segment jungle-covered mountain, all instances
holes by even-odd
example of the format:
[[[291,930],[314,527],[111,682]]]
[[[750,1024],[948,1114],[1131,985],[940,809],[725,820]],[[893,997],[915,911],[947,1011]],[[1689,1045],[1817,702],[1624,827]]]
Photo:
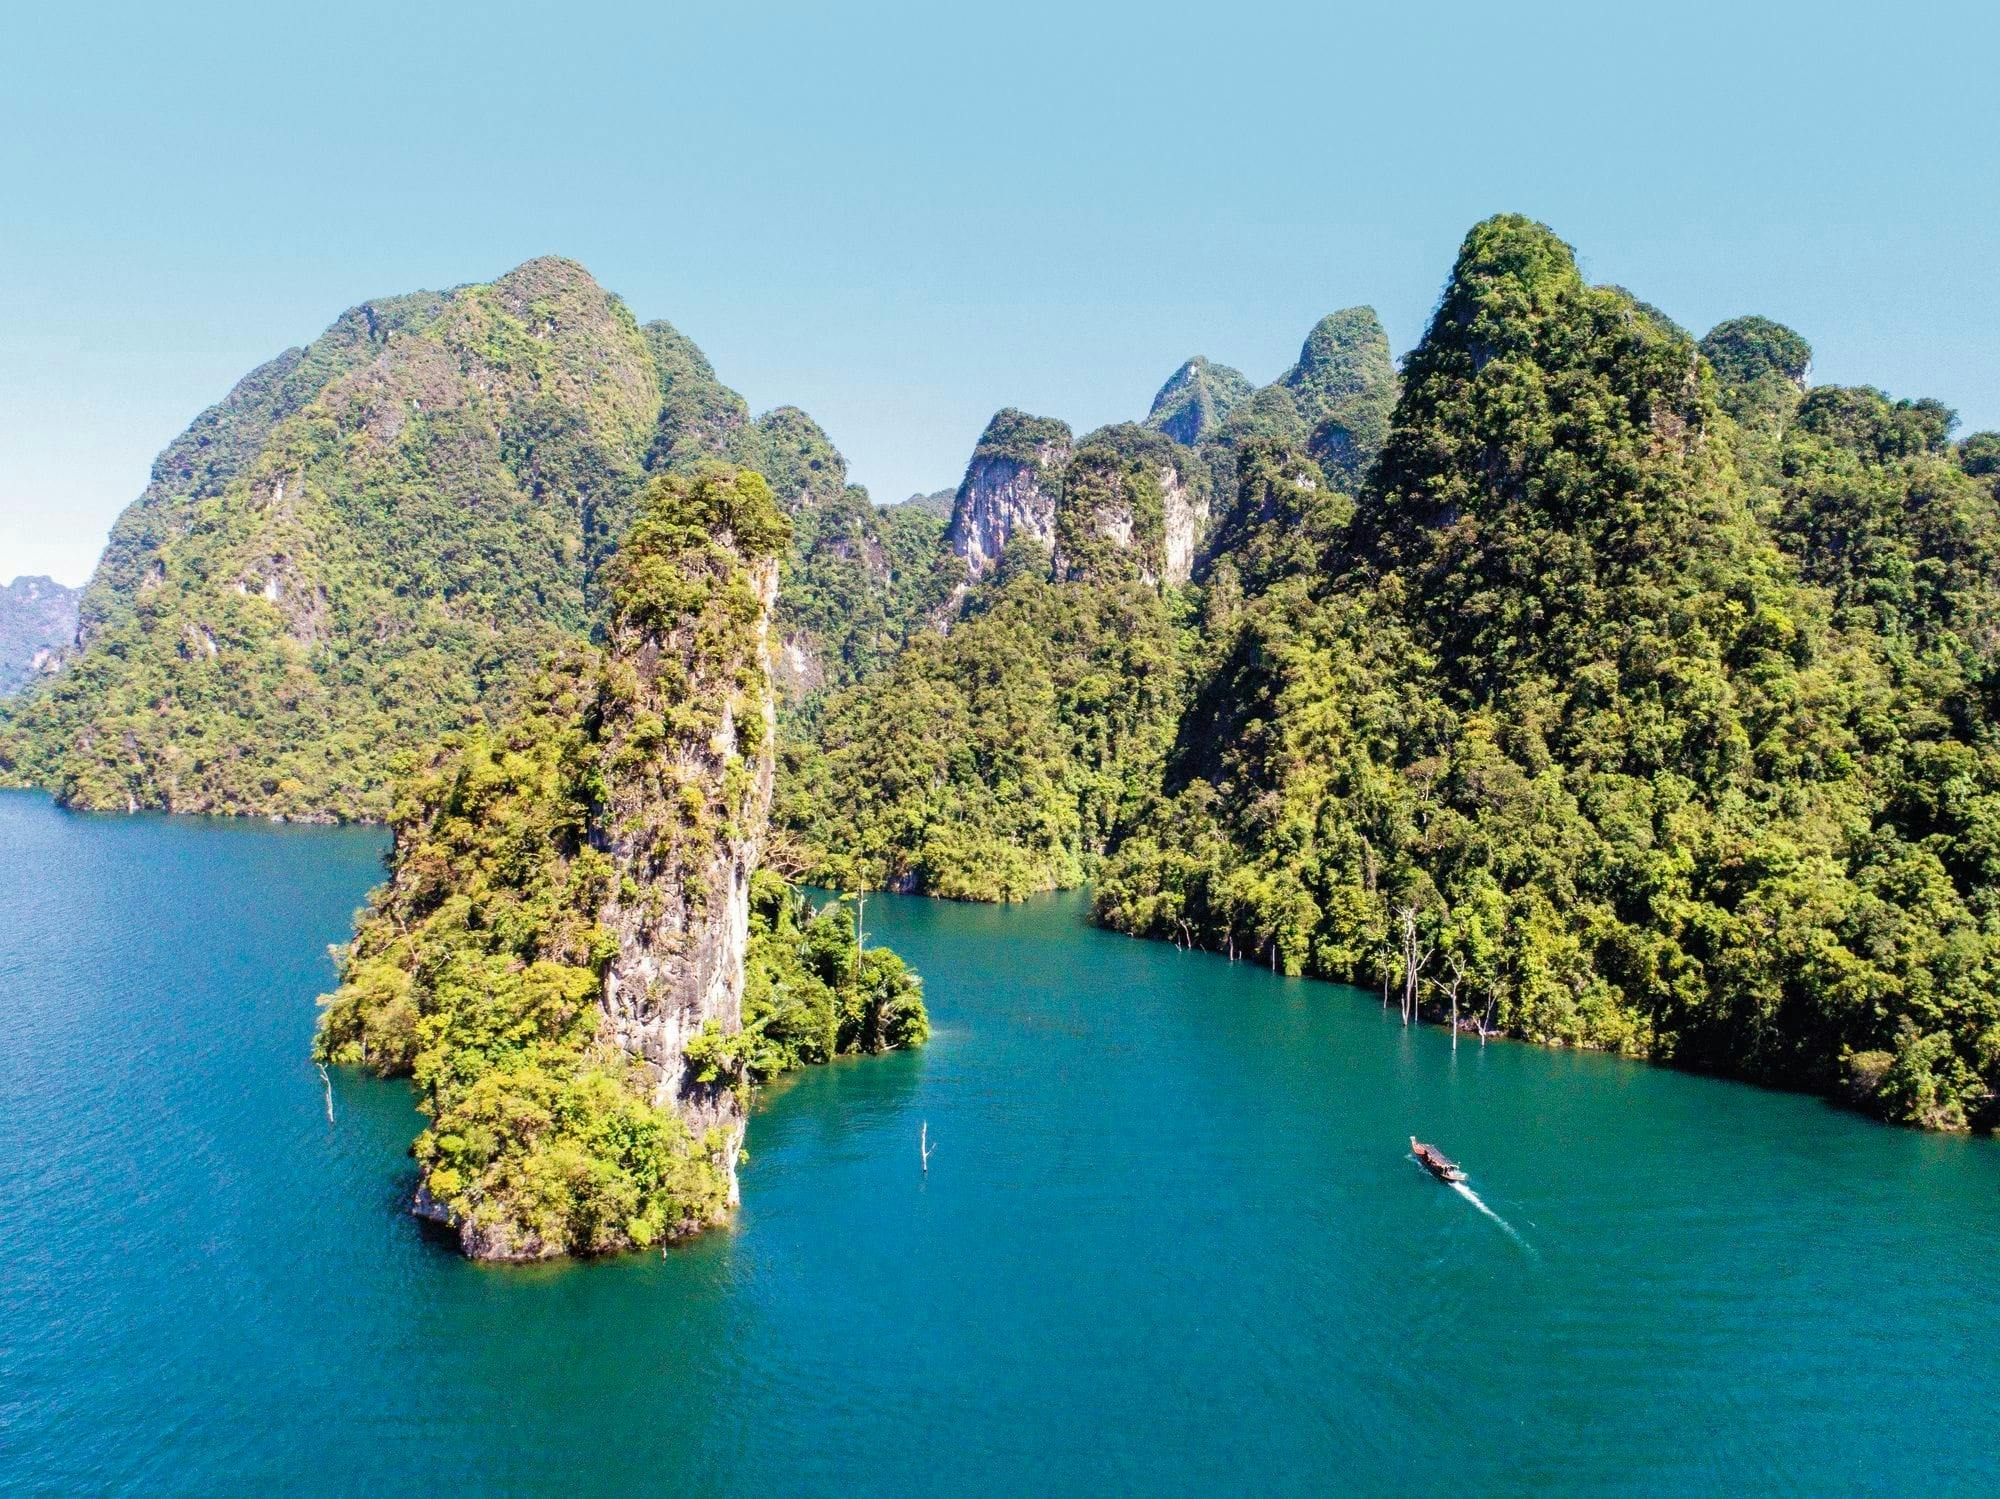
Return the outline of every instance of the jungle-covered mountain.
[[[1184,661],[1198,628],[1185,586],[1240,543],[1223,498],[1235,494],[1239,451],[1259,439],[1290,441],[1346,473],[1373,460],[1386,436],[1397,384],[1386,338],[1372,310],[1359,307],[1328,316],[1312,328],[1294,366],[1261,390],[1231,369],[1193,358],[1165,382],[1143,424],[1116,423],[1076,439],[1065,422],[1009,409],[996,413],[975,447],[955,498],[947,538],[965,586],[936,633],[918,633],[889,669],[808,706],[789,742],[778,814],[820,879],[975,899],[1009,899],[1081,883],[1140,799],[1157,783],[1180,709]]]
[[[665,322],[644,325],[570,260],[532,260],[493,283],[369,302],[345,314],[308,348],[291,350],[256,370],[163,452],[143,495],[120,518],[83,598],[76,644],[65,669],[14,704],[0,736],[0,769],[15,780],[54,786],[70,804],[349,819],[388,813],[387,763],[392,754],[481,719],[512,698],[550,648],[599,622],[596,580],[648,474],[719,456],[758,468],[798,522],[781,616],[781,675],[793,689],[850,679],[894,652],[909,625],[948,591],[936,544],[943,525],[920,510],[876,512],[820,428],[794,407],[753,418],[692,343]]]
[[[1698,341],[1623,289],[1586,285],[1567,246],[1543,226],[1506,215],[1474,228],[1398,391],[1372,317],[1338,313],[1315,329],[1297,368],[1263,391],[1199,360],[1168,381],[1148,422],[1168,449],[1230,480],[1207,490],[1190,577],[1146,569],[1147,505],[1100,523],[1101,471],[1078,456],[1119,429],[1076,441],[1060,422],[1003,411],[974,453],[950,532],[973,580],[948,636],[918,638],[889,673],[828,698],[788,764],[782,810],[832,879],[990,900],[1096,877],[1101,921],[1301,972],[1378,985],[1410,1014],[1548,1043],[1608,1048],[1848,1098],[1889,1118],[1950,1129],[1993,1117],[2000,1080],[2000,745],[1994,731],[2000,615],[2000,436],[1952,437],[1952,412],[1864,387],[1809,387],[1807,341],[1763,317],[1734,318]],[[1063,566],[1065,538],[1082,534],[1127,557],[1116,571]]]
[[[1378,986],[1410,1015],[1546,1043],[1601,1047],[1849,1098],[1889,1118],[1953,1129],[1992,1119],[2000,1083],[2000,653],[2000,434],[1955,438],[1949,409],[1865,387],[1811,386],[1808,341],[1765,317],[1732,318],[1700,340],[1621,288],[1590,285],[1547,227],[1501,215],[1469,233],[1424,338],[1397,372],[1374,314],[1351,308],[1315,325],[1295,366],[1266,387],[1198,358],[1167,380],[1147,418],[1076,436],[1061,420],[1004,409],[980,437],[956,492],[877,510],[804,413],[784,407],[754,421],[689,341],[664,324],[641,326],[569,262],[534,262],[496,283],[361,308],[309,349],[260,370],[166,453],[85,597],[77,657],[13,708],[4,748],[17,777],[57,782],[79,803],[381,816],[389,756],[515,702],[549,647],[605,630],[601,577],[648,478],[722,457],[766,473],[793,535],[773,625],[783,712],[774,814],[784,867],[833,884],[1002,900],[1094,879],[1100,921],[1280,967]]]
[[[1894,1120],[1960,1128],[1990,1112],[2000,1077],[2000,747],[1993,724],[2000,529],[1986,437],[1953,447],[1949,411],[1865,389],[1804,388],[1805,341],[1762,319],[1724,324],[1703,345],[1622,290],[1586,285],[1567,246],[1540,224],[1501,216],[1469,235],[1427,334],[1403,366],[1403,391],[1381,457],[1352,499],[1295,443],[1246,444],[1230,526],[1238,538],[1205,580],[1187,698],[1159,792],[1119,828],[1095,898],[1103,921],[1301,971],[1378,984],[1416,1013],[1551,1043],[1604,1047],[1852,1098]]]

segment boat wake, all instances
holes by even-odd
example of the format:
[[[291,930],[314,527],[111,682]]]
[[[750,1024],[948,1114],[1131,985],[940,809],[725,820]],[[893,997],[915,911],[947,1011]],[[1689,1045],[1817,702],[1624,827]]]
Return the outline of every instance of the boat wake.
[[[1452,1189],[1494,1222],[1525,1252],[1534,1257],[1534,1250],[1506,1219],[1493,1210],[1476,1192],[1463,1182],[1449,1183]]]

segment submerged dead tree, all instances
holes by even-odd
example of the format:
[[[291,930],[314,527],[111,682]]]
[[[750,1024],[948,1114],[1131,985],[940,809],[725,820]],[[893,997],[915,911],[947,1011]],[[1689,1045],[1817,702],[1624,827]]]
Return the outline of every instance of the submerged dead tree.
[[[1425,944],[1418,923],[1419,909],[1413,902],[1396,907],[1395,913],[1401,925],[1403,973],[1402,1019],[1406,1027],[1417,1017],[1421,977],[1435,951],[1435,943]]]
[[[1459,1020],[1459,993],[1467,975],[1460,956],[1455,950],[1446,953],[1446,960],[1451,972],[1451,980],[1447,988],[1450,1011],[1450,1022],[1453,1051],[1457,1049],[1460,1025]]]

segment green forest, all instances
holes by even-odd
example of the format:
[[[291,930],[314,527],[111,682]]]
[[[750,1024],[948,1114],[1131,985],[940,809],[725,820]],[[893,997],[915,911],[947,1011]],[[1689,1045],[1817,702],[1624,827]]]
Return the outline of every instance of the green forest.
[[[1862,386],[1813,385],[1808,339],[1763,316],[1734,317],[1700,338],[1622,288],[1591,285],[1549,227],[1504,214],[1470,230],[1420,342],[1398,363],[1371,309],[1326,316],[1269,385],[1197,356],[1168,378],[1143,419],[1089,433],[1009,408],[993,421],[957,491],[877,506],[812,419],[790,406],[754,418],[684,334],[637,320],[570,262],[536,261],[491,285],[373,303],[250,377],[167,452],[105,553],[68,666],[0,710],[0,775],[55,788],[70,804],[392,820],[402,871],[486,868],[553,947],[512,947],[511,1005],[579,1078],[574,1022],[589,959],[590,858],[577,788],[617,612],[623,537],[651,487],[718,459],[764,474],[785,535],[772,638],[778,706],[773,862],[814,885],[998,901],[1087,884],[1104,925],[1367,988],[1408,1017],[1474,1036],[1603,1049],[1829,1096],[1893,1121],[1954,1131],[2000,1123],[2000,673],[2000,433],[1961,434],[1947,407]],[[754,887],[753,1027],[698,1042],[699,1063],[719,1086],[922,1033],[907,974],[856,948],[844,905],[819,907],[767,871]],[[326,1031],[330,1053],[426,1076],[423,985],[445,972],[411,956],[424,920],[367,920]],[[598,1208],[557,1213],[570,1242],[666,1233],[701,1192],[700,1141],[673,1140],[623,1184]],[[998,563],[971,567],[953,539],[976,532]]]
[[[971,593],[950,633],[917,640],[891,670],[827,699],[789,745],[782,813],[820,853],[821,879],[1001,900],[1093,879],[1097,917],[1110,926],[1374,988],[1409,1016],[1549,1044],[1603,1048],[1843,1098],[1889,1119],[1949,1130],[1991,1123],[2000,1071],[1994,883],[1995,436],[1952,441],[1950,411],[1865,388],[1806,387],[1806,340],[1767,319],[1732,319],[1700,341],[1624,291],[1585,284],[1569,248],[1542,225],[1502,216],[1471,232],[1425,338],[1394,377],[1371,319],[1344,313],[1316,327],[1299,364],[1341,377],[1287,375],[1262,394],[1192,362],[1163,390],[1155,430],[1184,432],[1229,480],[1190,587],[1163,591],[1089,577],[1052,582],[1044,557],[1021,554]],[[1103,488],[1091,466],[1073,461],[1056,508],[1060,533],[1069,494]],[[1302,390],[1350,404],[1309,421],[1296,415]]]
[[[1109,925],[1378,987],[1408,1013],[1551,1044],[1601,1047],[1849,1098],[1891,1120],[1962,1129],[1990,1111],[2000,1066],[1996,953],[1992,607],[2000,516],[1975,443],[1953,448],[1950,412],[1865,389],[1803,389],[1804,340],[1760,319],[1723,325],[1703,344],[1621,290],[1586,285],[1568,248],[1542,225],[1502,216],[1471,232],[1425,339],[1403,364],[1403,391],[1381,456],[1352,500],[1334,493],[1309,455],[1283,443],[1245,452],[1237,501],[1238,565],[1209,582],[1199,666],[1161,788],[1120,830],[1097,887],[1096,910]]]
[[[915,621],[947,597],[941,518],[918,506],[879,510],[845,478],[845,462],[810,416],[786,406],[754,419],[693,343],[664,321],[644,325],[574,262],[544,257],[491,283],[370,302],[345,314],[319,339],[259,367],[161,454],[145,492],[119,519],[82,601],[79,641],[63,673],[0,705],[0,782],[50,786],[69,806],[258,815],[313,821],[386,819],[393,808],[389,755],[508,712],[552,648],[590,631],[601,615],[601,574],[650,477],[721,459],[759,470],[796,524],[780,602],[783,685],[793,696],[851,680],[892,656]]]

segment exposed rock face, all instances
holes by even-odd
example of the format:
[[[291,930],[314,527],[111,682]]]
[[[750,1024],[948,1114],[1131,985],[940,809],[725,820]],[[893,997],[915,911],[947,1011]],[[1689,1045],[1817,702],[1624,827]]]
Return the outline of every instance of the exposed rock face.
[[[1101,428],[1076,441],[1065,424],[1007,408],[994,417],[977,445],[954,504],[946,542],[965,567],[959,590],[992,572],[1009,543],[1025,536],[1051,553],[1051,576],[1062,581],[1112,581],[1129,578],[1155,586],[1187,582],[1209,525],[1211,484],[1206,464],[1196,453],[1159,429],[1126,422]]]
[[[1056,502],[1062,472],[1069,463],[1073,448],[1071,429],[1061,421],[1031,416],[1010,408],[994,416],[975,449],[958,493],[947,538],[952,551],[965,560],[967,577],[976,580],[993,569],[1011,538],[1024,533],[1050,549],[1055,545]]]
[[[1150,585],[1186,583],[1210,514],[1205,469],[1192,452],[1161,433],[1130,424],[1119,424],[1092,432],[1081,441],[1063,475],[1057,513],[1053,577],[1068,581],[1103,581],[1134,577]]]
[[[819,642],[809,631],[785,632],[774,657],[773,672],[778,689],[788,703],[801,702],[819,692],[827,685],[828,673]]]
[[[1170,585],[1184,584],[1190,580],[1194,560],[1210,521],[1210,502],[1205,492],[1199,492],[1188,481],[1195,475],[1183,473],[1181,464],[1162,470],[1161,478],[1164,498],[1165,582]]]
[[[436,743],[399,783],[390,876],[362,914],[320,1027],[320,1058],[417,1078],[431,1123],[413,1147],[423,1177],[414,1210],[455,1229],[468,1256],[512,1260],[643,1247],[719,1222],[733,1202],[744,1115],[744,968],[751,938],[751,879],[768,823],[774,764],[773,613],[789,525],[760,475],[714,463],[655,479],[637,503],[637,518],[602,572],[608,613],[601,647],[574,640],[553,654],[515,712]]]
[[[76,634],[81,590],[61,585],[44,576],[22,576],[0,589],[0,696],[11,694],[55,666],[61,653]]]
[[[696,638],[699,618],[679,620],[665,633],[649,632],[645,621],[622,620],[612,631],[608,649],[632,665],[643,709],[667,710],[684,701],[720,703],[720,724],[710,739],[675,745],[672,760],[635,782],[611,781],[600,840],[618,873],[600,920],[618,939],[601,998],[605,1032],[621,1049],[653,1069],[655,1105],[676,1108],[696,1135],[718,1128],[725,1134],[729,1202],[737,1201],[735,1165],[745,1124],[742,1097],[725,1083],[701,1084],[685,1064],[688,1041],[711,1022],[726,1036],[739,1032],[749,924],[749,888],[767,826],[773,782],[776,709],[770,629],[778,584],[778,560],[774,556],[749,558],[744,570],[757,611],[741,652],[704,650]],[[678,811],[699,801],[709,810],[692,830],[674,823]],[[610,761],[621,759],[630,735],[613,733],[606,745]],[[679,808],[654,805],[661,789],[679,799]]]

